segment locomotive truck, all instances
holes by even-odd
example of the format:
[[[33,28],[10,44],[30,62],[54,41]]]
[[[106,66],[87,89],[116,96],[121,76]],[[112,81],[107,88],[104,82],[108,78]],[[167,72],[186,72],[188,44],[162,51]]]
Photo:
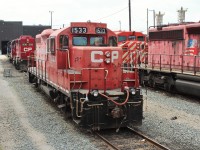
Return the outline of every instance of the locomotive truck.
[[[68,27],[56,30],[49,29],[45,30],[40,34],[36,36],[36,47],[35,58],[29,60],[29,64],[36,62],[36,67],[28,67],[29,81],[43,90],[57,105],[64,113],[67,118],[72,118],[72,120],[80,126],[93,130],[97,130],[109,128],[114,128],[118,129],[121,127],[141,125],[143,116],[143,100],[141,90],[139,86],[138,68],[133,68],[126,71],[122,66],[122,51],[121,47],[118,47],[116,42],[117,38],[114,32],[107,28],[107,25],[103,23],[83,22],[74,22]]]

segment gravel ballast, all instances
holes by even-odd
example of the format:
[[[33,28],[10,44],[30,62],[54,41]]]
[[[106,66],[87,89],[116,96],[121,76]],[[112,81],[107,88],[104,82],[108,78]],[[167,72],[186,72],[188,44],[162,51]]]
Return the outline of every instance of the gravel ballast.
[[[74,149],[78,150],[86,149],[84,150],[105,149],[101,142],[97,139],[81,129],[70,121],[66,121],[61,113],[49,100],[47,96],[35,89],[33,85],[29,83],[26,74],[18,71],[8,61],[7,57],[0,55],[0,132],[0,150],[27,150],[31,149],[36,150],[70,150]],[[154,91],[148,88],[147,95],[145,94],[145,90],[143,90],[144,98],[144,116],[143,125],[137,129],[141,130],[145,134],[171,149],[178,150],[200,150],[200,101],[198,101],[178,95],[173,95],[160,91]],[[4,68],[11,68],[12,72],[12,77],[4,77],[3,72]]]
[[[145,92],[146,92],[144,89],[144,115],[145,119],[143,121],[143,125],[139,129],[152,138],[161,143],[165,145],[171,149],[180,150],[200,150],[200,102],[198,99],[190,98],[176,94],[171,94],[161,91],[156,91],[148,89],[146,95]]]
[[[0,74],[1,72],[0,81],[0,145],[0,150],[31,150],[29,149],[37,150],[35,149],[44,150],[59,150],[90,149],[97,149],[95,145],[91,144],[90,138],[87,134],[80,132],[80,129],[71,122],[67,122],[59,111],[50,103],[48,99],[43,93],[36,90],[33,85],[29,84],[27,78],[24,73],[15,70],[13,66],[7,62],[6,56],[0,56],[1,61],[0,64]],[[8,68],[8,67],[12,69],[12,77],[3,77],[3,71],[5,67]]]

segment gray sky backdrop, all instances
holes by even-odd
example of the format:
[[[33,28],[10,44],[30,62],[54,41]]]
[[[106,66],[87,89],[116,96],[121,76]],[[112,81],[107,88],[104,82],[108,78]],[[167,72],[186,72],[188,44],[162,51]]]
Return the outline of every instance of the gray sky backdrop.
[[[64,26],[68,26],[72,22],[82,22],[90,20],[93,22],[100,22],[107,23],[109,28],[113,30],[119,30],[121,21],[121,30],[128,30],[129,28],[128,4],[128,0],[53,0],[36,0],[32,1],[28,0],[1,0],[0,16],[0,20],[9,21],[23,21],[23,25],[50,25],[50,15],[49,11],[53,11],[52,15],[53,19],[53,28],[61,28],[64,24]],[[191,21],[198,22],[200,19],[200,0],[135,0],[131,0],[132,30],[138,31],[142,31],[146,33],[147,23],[147,8],[150,10],[155,10],[156,14],[160,11],[165,14],[163,20],[163,24],[173,23],[177,23],[178,17],[177,11],[182,7],[185,9],[187,8],[186,17],[186,21]],[[149,10],[149,26],[153,25],[153,12]]]

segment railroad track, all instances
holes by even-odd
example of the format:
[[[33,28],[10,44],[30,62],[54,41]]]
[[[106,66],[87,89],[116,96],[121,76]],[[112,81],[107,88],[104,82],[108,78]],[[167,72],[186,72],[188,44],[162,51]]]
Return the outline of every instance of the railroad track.
[[[152,139],[148,137],[142,133],[133,129],[134,128],[128,127],[126,127],[134,133],[140,136],[149,142],[155,145],[161,149],[166,150],[170,150],[170,149],[159,143]]]
[[[120,150],[117,146],[113,145],[110,141],[101,135],[100,133],[96,132],[94,133],[107,144],[107,145],[115,150]]]
[[[170,149],[151,139],[145,135],[140,132],[133,129],[129,127],[128,127],[117,133],[113,130],[111,131],[106,131],[106,133],[102,132],[103,131],[97,132],[95,132],[95,136],[96,135],[102,140],[106,143],[109,149],[119,150],[124,149],[133,149],[154,150],[170,150]]]

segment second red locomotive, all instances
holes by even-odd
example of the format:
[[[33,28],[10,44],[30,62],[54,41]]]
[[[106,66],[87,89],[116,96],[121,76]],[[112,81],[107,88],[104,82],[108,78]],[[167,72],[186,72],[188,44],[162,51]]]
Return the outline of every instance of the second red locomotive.
[[[146,34],[145,36],[142,32],[130,31],[118,31],[114,32],[117,34],[118,41],[118,45],[122,47],[123,53],[122,59],[124,67],[125,66],[136,66],[141,63],[146,63],[147,61],[148,46],[147,43],[146,38]]]
[[[34,56],[35,46],[35,40],[32,36],[28,35],[23,35],[16,39],[11,41],[11,48],[10,61],[15,65],[16,69],[24,71],[28,70],[27,69],[28,57],[32,57]]]
[[[36,36],[36,67],[29,67],[29,81],[35,84],[42,89],[57,103],[58,107],[64,111],[66,116],[70,116],[78,125],[89,128],[93,130],[98,130],[108,128],[116,128],[139,125],[142,123],[143,111],[143,99],[139,85],[137,68],[133,68],[129,70],[125,70],[122,66],[122,51],[121,47],[117,47],[116,38],[117,40],[115,33],[108,29],[106,24],[102,23],[80,22],[70,24],[72,26],[53,31],[52,29],[45,30],[40,34]]]

